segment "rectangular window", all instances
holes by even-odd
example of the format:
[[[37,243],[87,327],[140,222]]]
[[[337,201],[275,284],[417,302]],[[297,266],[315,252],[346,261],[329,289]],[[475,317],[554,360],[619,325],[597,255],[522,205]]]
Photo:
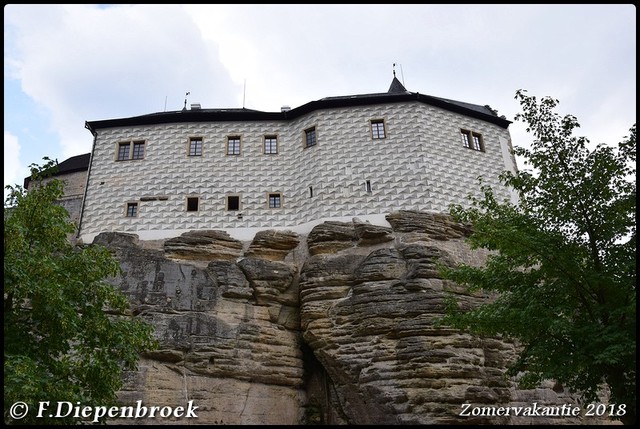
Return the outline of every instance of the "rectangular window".
[[[119,161],[128,160],[129,158],[130,147],[130,143],[128,142],[126,143],[119,143],[118,148],[118,156],[117,160]]]
[[[463,146],[470,149],[478,151],[484,151],[484,147],[482,137],[480,133],[473,132],[466,130],[461,130],[461,134],[462,142]]]
[[[476,133],[472,133],[472,144],[473,142],[472,148],[475,150],[479,151],[483,151],[482,139],[480,134]]]
[[[280,208],[281,206],[281,194],[277,193],[272,193],[268,194],[268,207],[271,208]]]
[[[317,142],[316,135],[316,131],[315,127],[313,127],[306,130],[305,131],[305,147],[308,147],[315,146]]]
[[[126,210],[126,217],[137,217],[138,206],[138,202],[133,202],[131,203],[127,203]]]
[[[189,156],[201,156],[202,154],[202,148],[203,142],[202,138],[197,137],[199,138],[190,138],[189,149]]]
[[[226,206],[228,211],[236,211],[240,210],[240,197],[238,196],[227,196],[227,202]]]
[[[199,198],[197,197],[188,197],[187,200],[187,211],[190,212],[198,211],[199,205]]]
[[[372,120],[371,123],[372,138],[375,139],[384,139],[386,136],[385,131],[384,120]]]
[[[311,186],[309,186],[309,198],[313,198],[313,187]]]
[[[239,155],[240,153],[240,137],[238,136],[230,136],[229,138],[228,136],[227,147],[227,155]]]
[[[117,146],[117,161],[122,161],[134,159],[135,160],[143,159],[145,150],[145,141],[131,141],[127,142],[119,142]]]
[[[276,154],[278,153],[277,142],[277,136],[265,136],[264,139],[264,154]]]
[[[139,142],[133,142],[133,159],[143,159],[144,157],[144,147],[145,143],[143,142],[137,141]]]
[[[371,193],[372,191],[371,181],[370,180],[366,180],[365,187],[365,189],[367,193]]]

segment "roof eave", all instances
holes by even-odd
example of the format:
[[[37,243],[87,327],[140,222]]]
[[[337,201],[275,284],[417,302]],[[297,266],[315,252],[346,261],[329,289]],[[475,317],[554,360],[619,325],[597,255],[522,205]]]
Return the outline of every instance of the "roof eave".
[[[93,121],[87,121],[84,126],[95,135],[98,129],[104,128],[171,123],[225,121],[249,121],[288,120],[296,118],[316,110],[356,106],[416,101],[431,105],[493,123],[503,128],[508,128],[510,121],[492,114],[487,114],[434,97],[417,93],[406,92],[404,93],[386,93],[326,98],[310,102],[288,111],[280,112],[265,112],[253,110],[211,110],[207,109],[167,112],[124,118]]]

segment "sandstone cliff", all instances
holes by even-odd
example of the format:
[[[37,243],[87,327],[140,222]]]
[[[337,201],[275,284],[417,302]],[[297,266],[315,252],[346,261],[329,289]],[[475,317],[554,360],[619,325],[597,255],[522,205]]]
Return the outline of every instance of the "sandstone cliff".
[[[522,390],[504,376],[508,362],[514,357],[514,345],[497,339],[478,338],[434,324],[443,313],[444,296],[452,291],[467,305],[475,305],[487,297],[468,294],[463,288],[440,279],[435,264],[482,263],[487,254],[469,249],[464,240],[470,231],[445,215],[403,211],[386,216],[391,227],[377,226],[355,220],[351,222],[324,222],[305,236],[286,231],[262,231],[250,242],[240,242],[219,231],[198,231],[161,242],[140,242],[133,234],[101,233],[94,242],[114,249],[124,272],[112,281],[130,298],[135,314],[153,323],[162,348],[142,358],[138,371],[127,374],[126,387],[120,394],[123,403],[176,407],[191,401],[198,407],[196,420],[165,418],[117,423],[264,424],[446,424],[473,423],[514,424],[570,424],[595,422],[583,417],[461,416],[464,403],[474,407],[576,405],[570,394],[551,382],[534,390]]]

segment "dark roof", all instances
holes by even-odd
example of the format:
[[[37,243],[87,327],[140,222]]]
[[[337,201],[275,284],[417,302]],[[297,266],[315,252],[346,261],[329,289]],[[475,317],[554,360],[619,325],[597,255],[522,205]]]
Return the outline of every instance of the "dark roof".
[[[256,110],[241,108],[211,109],[196,109],[155,113],[139,116],[125,118],[94,121],[87,121],[84,126],[95,135],[97,129],[114,127],[144,125],[168,123],[228,121],[256,121],[279,120],[291,120],[313,111],[322,109],[412,101],[416,101],[435,106],[451,111],[490,122],[507,129],[511,121],[497,115],[489,106],[483,106],[416,93],[408,92],[395,75],[388,92],[332,97],[327,97],[307,103],[291,110],[279,112],[265,112]]]
[[[388,93],[404,93],[408,92],[404,86],[397,78],[394,73],[394,77],[390,86]]]
[[[57,164],[57,168],[56,172],[51,175],[56,176],[64,174],[68,174],[74,172],[88,170],[90,159],[91,153],[87,153],[85,154],[79,155],[71,157]],[[27,188],[31,178],[30,176],[24,179],[24,188]]]

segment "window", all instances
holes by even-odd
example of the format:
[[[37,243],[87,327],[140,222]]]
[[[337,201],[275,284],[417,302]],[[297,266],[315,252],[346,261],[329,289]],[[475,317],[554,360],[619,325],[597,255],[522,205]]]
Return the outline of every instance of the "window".
[[[191,139],[190,137],[189,148],[189,156],[200,156],[202,155],[202,151],[203,139],[199,137],[192,137]]]
[[[227,196],[227,198],[226,207],[228,211],[236,211],[240,210],[240,197],[238,196]]]
[[[133,145],[133,159],[143,159],[144,157],[144,142],[134,142]]]
[[[282,200],[281,194],[277,193],[269,193],[268,196],[268,207],[271,208],[281,208],[281,198]]]
[[[384,139],[386,136],[385,131],[384,120],[372,120],[371,123],[372,138],[375,139]]]
[[[264,154],[276,154],[278,153],[277,142],[277,136],[273,135],[269,136],[265,136],[264,139]]]
[[[306,130],[305,131],[305,147],[308,147],[315,146],[317,142],[316,135],[316,131],[315,127],[313,127]]]
[[[470,149],[478,151],[484,151],[484,147],[482,137],[480,133],[473,132],[466,130],[461,130],[461,135],[463,146]]]
[[[199,198],[197,197],[188,197],[187,200],[187,211],[189,212],[193,212],[198,211],[199,203]]]
[[[229,138],[228,136],[227,147],[227,155],[239,155],[240,153],[240,137],[238,136],[230,136]]]
[[[365,185],[365,189],[367,193],[371,193],[372,191],[371,181],[370,180],[366,180]]]
[[[127,203],[126,208],[126,217],[137,217],[138,207],[138,203],[136,202],[130,202],[132,203]]]
[[[128,142],[126,143],[119,143],[118,148],[118,156],[117,160],[120,161],[129,159],[130,143]]]
[[[313,187],[311,186],[309,186],[309,198],[313,198]]]
[[[117,150],[117,161],[123,161],[133,159],[135,160],[144,158],[145,141],[134,141],[132,142],[122,142],[118,143]],[[133,151],[131,149],[133,145]]]

